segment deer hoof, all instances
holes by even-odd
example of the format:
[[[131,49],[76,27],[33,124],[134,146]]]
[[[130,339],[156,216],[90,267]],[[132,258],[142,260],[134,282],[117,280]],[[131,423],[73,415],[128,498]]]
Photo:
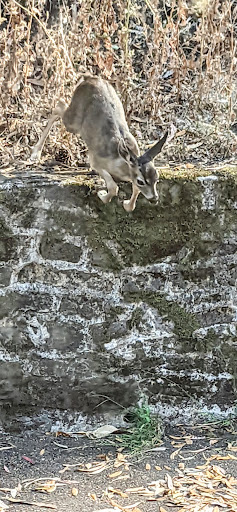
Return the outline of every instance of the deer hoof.
[[[35,150],[33,148],[33,150],[30,156],[29,160],[32,162],[38,162],[40,159],[41,155],[41,151]]]
[[[99,190],[97,194],[98,196],[104,204],[108,203],[110,200],[109,196],[108,198],[108,194],[105,190],[101,190],[100,192]]]
[[[131,206],[130,200],[125,200],[123,201],[123,205],[124,209],[128,212],[132,212],[135,208],[135,205],[132,204]]]

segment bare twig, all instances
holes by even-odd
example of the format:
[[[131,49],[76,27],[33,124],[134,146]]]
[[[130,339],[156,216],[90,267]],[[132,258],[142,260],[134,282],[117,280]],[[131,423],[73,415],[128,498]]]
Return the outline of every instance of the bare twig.
[[[30,501],[17,499],[8,497],[4,497],[4,499],[8,501],[13,503],[17,503],[21,504],[34,506],[42,508],[54,509],[55,510],[57,509],[56,505],[51,504],[42,502],[32,502]]]

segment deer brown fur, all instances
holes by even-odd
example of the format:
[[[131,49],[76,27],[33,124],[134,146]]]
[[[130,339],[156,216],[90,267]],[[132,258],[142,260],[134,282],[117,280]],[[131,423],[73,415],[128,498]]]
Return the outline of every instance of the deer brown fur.
[[[60,100],[39,140],[33,149],[31,159],[39,160],[44,143],[53,124],[57,119],[61,118],[67,130],[72,133],[79,134],[88,147],[90,165],[106,182],[107,192],[102,190],[97,193],[104,204],[110,202],[112,198],[118,194],[118,188],[117,181],[132,182],[132,197],[122,203],[127,213],[135,209],[137,198],[140,192],[152,203],[157,203],[158,199],[157,187],[158,174],[151,161],[161,150],[167,138],[168,131],[162,139],[140,156],[137,142],[129,130],[125,117],[124,109],[120,100],[112,85],[98,77],[84,75],[80,80],[74,92],[70,105],[67,107],[64,102]]]

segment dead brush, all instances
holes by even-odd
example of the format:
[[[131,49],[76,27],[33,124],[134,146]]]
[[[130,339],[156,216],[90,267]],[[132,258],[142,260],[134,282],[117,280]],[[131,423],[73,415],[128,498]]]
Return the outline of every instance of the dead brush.
[[[111,80],[121,94],[132,132],[142,143],[146,141],[149,145],[160,135],[159,131],[173,121],[181,131],[184,142],[181,156],[174,143],[168,150],[172,158],[190,158],[189,142],[195,143],[195,122],[213,123],[220,140],[220,154],[216,148],[216,156],[221,157],[224,151],[225,156],[232,156],[236,143],[229,135],[228,126],[236,119],[236,61],[237,6],[235,0],[192,0],[192,2],[171,0],[157,3],[153,0],[102,0],[98,2],[83,0],[71,5],[65,0],[58,2],[59,10],[58,15],[53,17],[52,13],[46,11],[45,0],[6,0],[0,4],[0,49],[2,57],[0,69],[1,103],[0,136],[0,159],[3,166],[10,161],[26,160],[41,130],[42,123],[48,116],[59,97],[64,97],[67,102],[74,89],[79,75],[88,71]],[[85,160],[85,147],[78,144],[76,137],[64,132],[56,139],[53,131],[46,148],[51,156],[62,148],[67,151],[72,162]],[[197,151],[191,150],[191,155],[208,159],[212,143],[211,135],[208,140],[203,137],[202,147]],[[194,132],[190,133],[188,127],[191,122],[194,127]]]

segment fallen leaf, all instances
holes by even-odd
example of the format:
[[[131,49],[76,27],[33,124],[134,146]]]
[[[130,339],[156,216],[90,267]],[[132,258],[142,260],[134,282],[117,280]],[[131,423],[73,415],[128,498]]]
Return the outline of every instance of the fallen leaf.
[[[237,452],[237,446],[232,446],[229,442],[228,445],[228,450],[235,452]]]
[[[109,460],[109,458],[107,462],[98,462],[88,463],[84,465],[83,464],[79,467],[77,467],[77,471],[84,472],[92,474],[96,474],[100,473],[106,469],[107,469]]]
[[[169,490],[174,490],[174,487],[172,479],[170,475],[168,474],[166,475],[167,479],[167,483]]]
[[[185,464],[183,463],[179,463],[178,466],[180,469],[184,469],[185,468]]]
[[[220,439],[211,439],[209,444],[212,446],[212,445],[216,444],[219,440]]]
[[[186,132],[185,128],[184,130],[179,131],[176,133],[176,137],[178,137],[183,136]]]
[[[118,504],[118,503],[111,499],[109,499],[110,504],[114,507],[115,507],[114,512],[118,510],[120,510],[124,512],[128,512],[126,511],[131,510],[131,512],[141,512],[140,509],[137,508],[136,505],[132,505],[130,506],[124,507]]]
[[[17,486],[17,487],[11,489],[10,492],[12,498],[15,498],[20,491],[21,493],[22,487],[22,486],[19,482]]]
[[[181,450],[181,447],[179,448],[175,451],[171,453],[170,458],[172,460],[174,460],[175,456],[177,456]]]
[[[32,464],[34,464],[34,461],[30,458],[26,456],[23,455],[22,458],[28,462]]]
[[[147,469],[145,470],[150,470],[151,468],[150,464],[148,462],[145,467]]]
[[[44,447],[40,452],[40,456],[44,455],[45,451]]]
[[[9,508],[7,504],[5,504],[1,499],[0,501],[0,512],[4,512],[7,508]]]
[[[69,465],[65,466],[62,470],[59,470],[59,473],[62,474],[67,471],[69,470]]]
[[[116,459],[121,462],[125,462],[126,461],[127,463],[126,458],[127,456],[124,454],[120,452],[118,453],[117,454]]]
[[[185,461],[190,460],[191,460],[195,458],[195,455],[194,455],[190,457],[183,457],[180,453],[179,456],[182,460],[187,460]]]
[[[121,469],[120,471],[115,472],[108,475],[109,478],[115,478],[122,474],[122,473]]]
[[[122,453],[118,453],[116,459],[114,463],[114,467],[117,468],[123,465],[125,466],[129,463],[127,463],[126,456],[123,454]]]
[[[35,491],[45,492],[50,493],[54,492],[57,486],[55,480],[50,480],[40,484],[38,484],[36,488],[35,486]]]
[[[4,465],[4,470],[8,473],[10,473],[10,471],[6,465]]]
[[[96,458],[104,461],[108,460],[108,458],[106,454],[98,454],[96,457]]]
[[[159,466],[155,466],[155,468],[157,471],[161,471],[163,469]]]
[[[121,496],[123,498],[128,498],[128,495],[119,489],[114,489],[110,487],[108,489],[109,493],[110,492],[117,495]]]
[[[96,494],[92,493],[89,495],[90,497],[93,501],[97,501],[97,497]]]
[[[71,490],[71,492],[72,496],[76,497],[77,496],[79,491],[78,490],[78,489],[73,487]]]
[[[122,475],[116,478],[116,480],[125,480],[130,478],[130,475],[128,474],[124,474],[126,475]]]
[[[89,431],[89,436],[91,436],[98,439],[103,438],[108,436],[112,433],[118,430],[117,427],[112,426],[114,425],[105,425],[101,427],[100,427],[94,431],[90,432]]]
[[[68,449],[68,446],[64,444],[56,442],[57,441],[53,441],[53,445],[54,444],[59,447],[64,449]]]
[[[171,441],[171,444],[176,448],[181,448],[187,444],[185,443],[178,443],[175,441]]]
[[[224,472],[226,471],[222,468],[218,466],[214,465],[212,467],[213,472],[221,476],[224,476],[226,472]]]
[[[149,489],[144,489],[144,490],[139,492],[139,494],[138,492],[139,496],[144,496],[148,498],[151,497],[153,497],[153,493],[154,495],[153,491],[147,490]]]
[[[207,460],[211,461],[209,460],[215,460],[213,459],[220,460],[237,460],[237,457],[233,456],[235,455],[229,454],[225,456],[223,455],[217,455],[217,454],[212,456]]]
[[[186,453],[200,453],[209,449],[209,446],[195,450],[187,450]]]
[[[43,502],[32,502],[25,500],[20,500],[7,497],[9,498],[4,498],[13,503],[15,503],[24,504],[33,506],[37,507],[53,509],[57,509],[56,505],[50,504]]]
[[[186,438],[185,441],[186,444],[189,445],[193,444],[193,442],[191,438]]]

